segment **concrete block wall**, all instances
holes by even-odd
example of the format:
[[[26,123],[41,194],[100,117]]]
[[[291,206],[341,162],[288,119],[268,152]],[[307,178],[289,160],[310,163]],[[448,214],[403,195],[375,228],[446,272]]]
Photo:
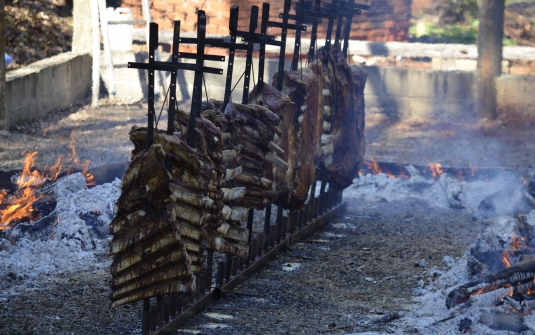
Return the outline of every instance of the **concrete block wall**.
[[[495,79],[498,107],[499,113],[511,113],[522,115],[529,114],[533,114],[535,107],[535,76],[503,75]]]
[[[473,86],[473,73],[461,71],[437,71],[422,69],[399,68],[389,67],[365,66],[364,68],[368,73],[368,79],[365,90],[366,113],[374,113],[385,114],[393,118],[403,119],[408,118],[425,118],[446,120],[451,119],[458,119],[474,117],[472,92]]]
[[[4,115],[4,122],[0,122],[4,125],[4,129],[9,129],[18,123],[39,118],[54,110],[67,107],[71,104],[83,102],[89,97],[91,90],[91,73],[92,59],[89,54],[68,52],[33,63],[23,68],[6,73],[6,115]]]
[[[366,114],[382,114],[395,119],[418,118],[440,120],[456,120],[476,117],[473,99],[474,72],[460,71],[442,71],[422,69],[370,66],[365,66],[368,76],[365,93]],[[498,102],[500,110],[521,113],[533,113],[535,106],[535,96],[531,92],[535,92],[535,76],[523,76],[503,75],[496,80]],[[145,98],[146,90],[146,71],[138,71],[130,69],[115,69],[115,78],[117,82],[117,97],[137,100]],[[206,66],[214,67],[223,69],[223,75],[206,74],[206,87],[209,98],[223,100],[227,62],[206,62]],[[177,100],[190,100],[194,74],[190,71],[179,71],[177,96]],[[266,59],[264,80],[270,84],[277,69],[277,59]],[[232,88],[236,85],[245,67],[244,57],[236,57]],[[242,102],[243,77],[232,93],[232,101]],[[119,57],[126,61],[136,59],[141,62],[143,53],[128,53]],[[256,74],[258,70],[258,64],[256,58],[252,64]],[[101,77],[107,82],[105,68],[102,68]],[[162,60],[168,59],[169,55],[162,53]],[[165,88],[169,87],[169,73],[167,77]],[[285,68],[290,68],[289,59]],[[203,100],[207,96],[203,90]],[[114,52],[114,59],[119,58]],[[251,75],[251,83],[255,82]]]

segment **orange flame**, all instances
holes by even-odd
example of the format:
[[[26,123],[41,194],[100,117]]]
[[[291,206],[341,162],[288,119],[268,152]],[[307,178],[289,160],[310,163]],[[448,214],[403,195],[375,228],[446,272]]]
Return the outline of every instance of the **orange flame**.
[[[75,146],[75,142],[73,134],[71,132],[70,143],[71,153],[64,158],[61,154],[54,165],[45,167],[42,172],[35,168],[35,158],[38,152],[35,152],[26,154],[24,166],[22,173],[17,182],[18,190],[9,195],[5,190],[0,190],[0,230],[5,230],[11,221],[26,219],[34,220],[38,218],[37,212],[32,205],[43,197],[34,191],[48,180],[56,180],[64,169],[62,168],[67,165],[66,174],[71,174],[74,168],[81,169],[88,186],[96,185],[93,174],[87,170],[91,161],[87,160],[80,162]]]
[[[365,161],[364,163],[369,171],[373,174],[379,174],[383,173],[387,175],[388,178],[394,178],[399,177],[407,179],[410,177],[403,171],[399,171],[401,172],[397,175],[395,175],[385,167],[382,168],[379,162],[375,161],[373,157],[372,158],[371,156],[370,161]]]
[[[37,217],[36,212],[32,206],[34,202],[42,198],[42,195],[36,195],[34,191],[35,187],[42,185],[47,179],[36,170],[31,171],[31,169],[34,165],[36,152],[26,155],[24,167],[21,175],[17,182],[17,184],[19,191],[5,200],[6,192],[4,191],[0,204],[5,204],[5,208],[0,211],[0,215],[1,219],[0,224],[0,230],[3,230],[7,228],[8,224],[14,220],[19,220],[27,218],[32,220]]]
[[[471,170],[471,173],[472,177],[475,177],[475,172],[476,174],[478,170],[478,166],[474,165],[470,162],[468,164]]]
[[[439,163],[434,163],[430,162],[426,165],[428,165],[433,178],[438,179],[443,172],[443,171],[441,168],[441,164]]]

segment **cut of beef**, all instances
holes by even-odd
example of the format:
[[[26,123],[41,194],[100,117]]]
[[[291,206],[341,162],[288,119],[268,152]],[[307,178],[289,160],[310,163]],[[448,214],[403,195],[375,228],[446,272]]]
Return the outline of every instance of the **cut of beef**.
[[[280,126],[282,135],[277,142],[278,146],[283,150],[282,159],[288,163],[288,169],[284,170],[276,167],[272,170],[275,184],[272,201],[288,209],[296,210],[302,209],[308,197],[308,190],[314,180],[315,172],[314,158],[318,148],[317,126],[318,112],[318,99],[313,96],[318,92],[316,75],[312,69],[306,68],[290,73],[285,72],[282,93],[273,88],[277,83],[272,86],[264,84],[263,89],[258,93],[255,87],[250,95],[250,101],[267,106],[281,117],[281,122]]]
[[[322,152],[318,164],[320,171],[320,176],[326,179],[331,186],[338,190],[342,190],[352,184],[353,179],[357,177],[364,158],[365,149],[364,144],[364,88],[367,78],[366,72],[360,68],[355,66],[349,67],[339,47],[335,46],[331,50],[328,56],[323,48],[318,49],[317,58],[327,65],[323,67],[323,88],[322,93],[324,100],[324,115],[322,143]]]

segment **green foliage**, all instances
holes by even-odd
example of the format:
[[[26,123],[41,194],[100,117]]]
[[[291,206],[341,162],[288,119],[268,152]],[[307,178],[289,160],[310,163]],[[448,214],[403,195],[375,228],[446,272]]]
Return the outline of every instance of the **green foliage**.
[[[476,44],[479,21],[474,19],[469,25],[465,25],[457,23],[448,25],[441,27],[434,23],[430,22],[419,22],[412,24],[409,30],[410,39],[412,42],[435,43],[467,44]],[[503,42],[503,46],[518,46],[518,41],[514,38],[504,37]]]
[[[477,34],[477,28],[478,22],[476,21],[469,25],[464,25],[456,23],[440,27],[431,22],[419,23],[412,25],[409,29],[409,33],[413,41],[428,43],[445,43],[468,44],[473,44],[476,42]]]

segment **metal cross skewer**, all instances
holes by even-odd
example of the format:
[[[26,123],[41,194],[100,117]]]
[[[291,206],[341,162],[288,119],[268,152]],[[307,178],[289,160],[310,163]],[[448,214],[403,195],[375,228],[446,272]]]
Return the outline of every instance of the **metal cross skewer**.
[[[338,4],[333,0],[333,3],[329,4],[328,3],[324,4],[326,10],[334,11],[338,17],[338,21],[335,40],[335,44],[340,44],[342,37],[342,21],[345,17],[345,24],[343,34],[343,38],[344,42],[343,51],[344,56],[347,57],[347,51],[352,20],[354,15],[360,15],[362,10],[370,10],[370,6],[356,3],[352,0],[343,0]]]
[[[149,74],[148,79],[148,115],[147,113],[148,121],[147,130],[146,149],[153,145],[155,112],[154,107],[154,99],[155,71],[170,71],[168,72],[176,71],[176,65],[166,64],[158,64],[155,59],[155,52],[158,47],[158,24],[152,22],[149,26],[149,56],[148,63],[140,63],[128,62],[128,68],[141,69],[147,69]]]
[[[196,75],[192,97],[192,108],[190,118],[193,116],[193,123],[189,124],[188,138],[194,135],[195,119],[200,112],[200,101],[202,97],[202,73],[223,74],[222,70],[218,68],[207,67],[203,65],[204,59],[218,61],[224,61],[224,57],[218,56],[204,55],[204,42],[206,23],[206,17],[203,11],[199,11],[199,27],[198,38],[187,39],[180,38],[180,21],[175,22],[173,42],[173,52],[171,62],[161,62],[155,61],[154,54],[158,46],[158,26],[155,22],[150,24],[149,56],[149,63],[142,63],[128,62],[128,68],[139,69],[145,69],[149,71],[148,100],[148,111],[147,148],[153,144],[155,111],[154,110],[154,77],[155,71],[166,71],[171,72],[171,78],[169,116],[167,131],[168,134],[172,134],[174,129],[174,117],[176,98],[176,74],[178,69],[185,70],[196,71]],[[186,43],[197,43],[197,53],[179,53],[179,42]],[[188,58],[197,59],[196,64],[181,63],[177,62],[179,58]],[[188,140],[188,145],[193,145],[194,138]],[[201,27],[204,21],[204,36]]]

